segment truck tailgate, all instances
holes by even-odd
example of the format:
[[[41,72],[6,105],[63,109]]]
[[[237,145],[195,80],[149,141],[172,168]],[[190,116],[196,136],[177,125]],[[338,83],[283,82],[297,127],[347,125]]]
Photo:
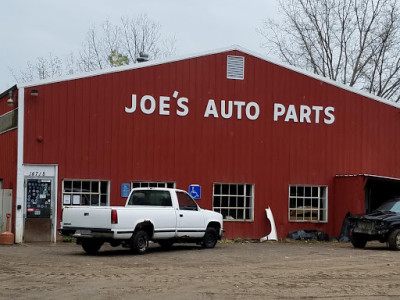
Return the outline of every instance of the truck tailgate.
[[[62,222],[62,226],[65,230],[65,228],[79,228],[102,229],[111,229],[111,207],[91,207],[81,206],[79,207],[64,207],[63,211]]]

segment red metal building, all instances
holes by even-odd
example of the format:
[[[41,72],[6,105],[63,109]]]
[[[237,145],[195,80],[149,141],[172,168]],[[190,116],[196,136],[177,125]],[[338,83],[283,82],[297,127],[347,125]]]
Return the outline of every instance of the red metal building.
[[[32,240],[55,240],[63,205],[124,205],[126,198],[124,187],[155,185],[187,189],[193,184],[201,186],[200,206],[223,212],[227,237],[259,238],[267,235],[271,229],[264,210],[270,206],[274,216],[278,237],[285,237],[290,231],[300,229],[318,229],[338,237],[346,212],[361,213],[372,209],[381,202],[400,193],[400,157],[397,153],[400,141],[400,112],[397,105],[303,71],[274,63],[261,56],[235,46],[227,49],[164,61],[152,61],[79,76],[16,86],[2,93],[0,99],[0,177],[3,189],[13,189],[13,225],[17,242]],[[15,120],[10,126],[6,120]]]

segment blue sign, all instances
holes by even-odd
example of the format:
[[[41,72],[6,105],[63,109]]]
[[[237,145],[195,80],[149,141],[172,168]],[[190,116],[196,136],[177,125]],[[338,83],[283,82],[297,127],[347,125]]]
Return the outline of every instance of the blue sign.
[[[130,192],[130,184],[128,183],[122,183],[121,186],[121,197],[128,197]]]
[[[201,187],[200,185],[196,185],[194,184],[189,186],[189,193],[193,199],[201,199]]]

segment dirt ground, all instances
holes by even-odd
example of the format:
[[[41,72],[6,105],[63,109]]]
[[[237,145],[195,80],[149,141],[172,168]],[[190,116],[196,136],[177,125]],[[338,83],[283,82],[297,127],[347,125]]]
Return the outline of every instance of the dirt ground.
[[[199,299],[377,299],[398,299],[400,295],[400,252],[390,251],[383,244],[369,243],[365,249],[353,249],[350,243],[326,242],[292,242],[234,243],[225,241],[220,243],[213,249],[203,249],[198,246],[180,244],[169,250],[164,250],[154,243],[146,255],[136,255],[121,247],[114,248],[105,244],[96,256],[86,255],[78,244],[60,242],[56,244],[31,243],[10,246],[0,245],[0,299]]]

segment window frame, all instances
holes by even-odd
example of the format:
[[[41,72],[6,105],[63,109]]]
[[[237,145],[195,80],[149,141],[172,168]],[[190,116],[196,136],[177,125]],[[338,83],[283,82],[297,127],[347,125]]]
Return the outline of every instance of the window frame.
[[[224,222],[254,222],[255,185],[250,183],[225,183],[217,182],[213,184],[213,195],[212,202],[213,210],[222,214]],[[231,210],[236,212],[236,217],[226,218],[229,214]],[[244,218],[237,218],[239,210]],[[228,195],[223,191],[228,185]],[[236,201],[236,206],[231,206],[232,201]],[[236,192],[234,195],[235,189],[231,190],[231,186],[236,188]],[[226,210],[228,214],[226,217],[223,210]],[[223,201],[227,201],[228,205],[224,205]],[[243,205],[239,205],[238,206],[239,202],[243,202]],[[250,211],[248,213],[249,216],[247,217],[246,211]],[[240,189],[244,189],[242,193],[240,193]],[[219,200],[220,206],[216,205]],[[219,194],[217,186],[219,186]]]
[[[2,115],[0,115],[0,135],[2,134],[18,128],[18,107],[14,109],[5,113]]]
[[[102,207],[110,205],[110,180],[94,179],[76,179],[66,178],[62,180],[62,206],[95,206]],[[89,196],[90,204],[82,204],[83,195]],[[82,190],[83,183],[89,184],[90,188],[89,192]],[[65,190],[65,182],[71,182],[71,187],[69,192]],[[74,196],[80,196],[80,204],[74,204]],[[92,196],[98,196],[98,204],[92,204]],[[80,183],[80,191],[74,190],[74,183]],[[98,191],[94,192],[92,191],[93,183],[98,184]],[[65,196],[69,194],[69,204],[65,204]],[[105,193],[102,189],[102,184],[106,184],[107,184]],[[102,196],[105,196],[106,200],[105,204],[102,204]]]
[[[288,185],[288,221],[295,223],[328,223],[328,185],[312,185],[298,184]],[[294,194],[290,193],[292,188],[296,188],[296,193]],[[294,200],[296,205],[292,207],[291,204]],[[317,193],[313,194],[316,189]],[[308,188],[310,192],[306,192]],[[317,202],[317,206],[313,205]],[[302,188],[304,190],[300,192]],[[298,217],[302,215],[302,218]]]
[[[176,184],[175,182],[171,182],[165,181],[166,182],[160,181],[131,181],[130,186],[131,184],[131,189],[136,188],[147,188],[151,187],[156,188],[176,188]]]

